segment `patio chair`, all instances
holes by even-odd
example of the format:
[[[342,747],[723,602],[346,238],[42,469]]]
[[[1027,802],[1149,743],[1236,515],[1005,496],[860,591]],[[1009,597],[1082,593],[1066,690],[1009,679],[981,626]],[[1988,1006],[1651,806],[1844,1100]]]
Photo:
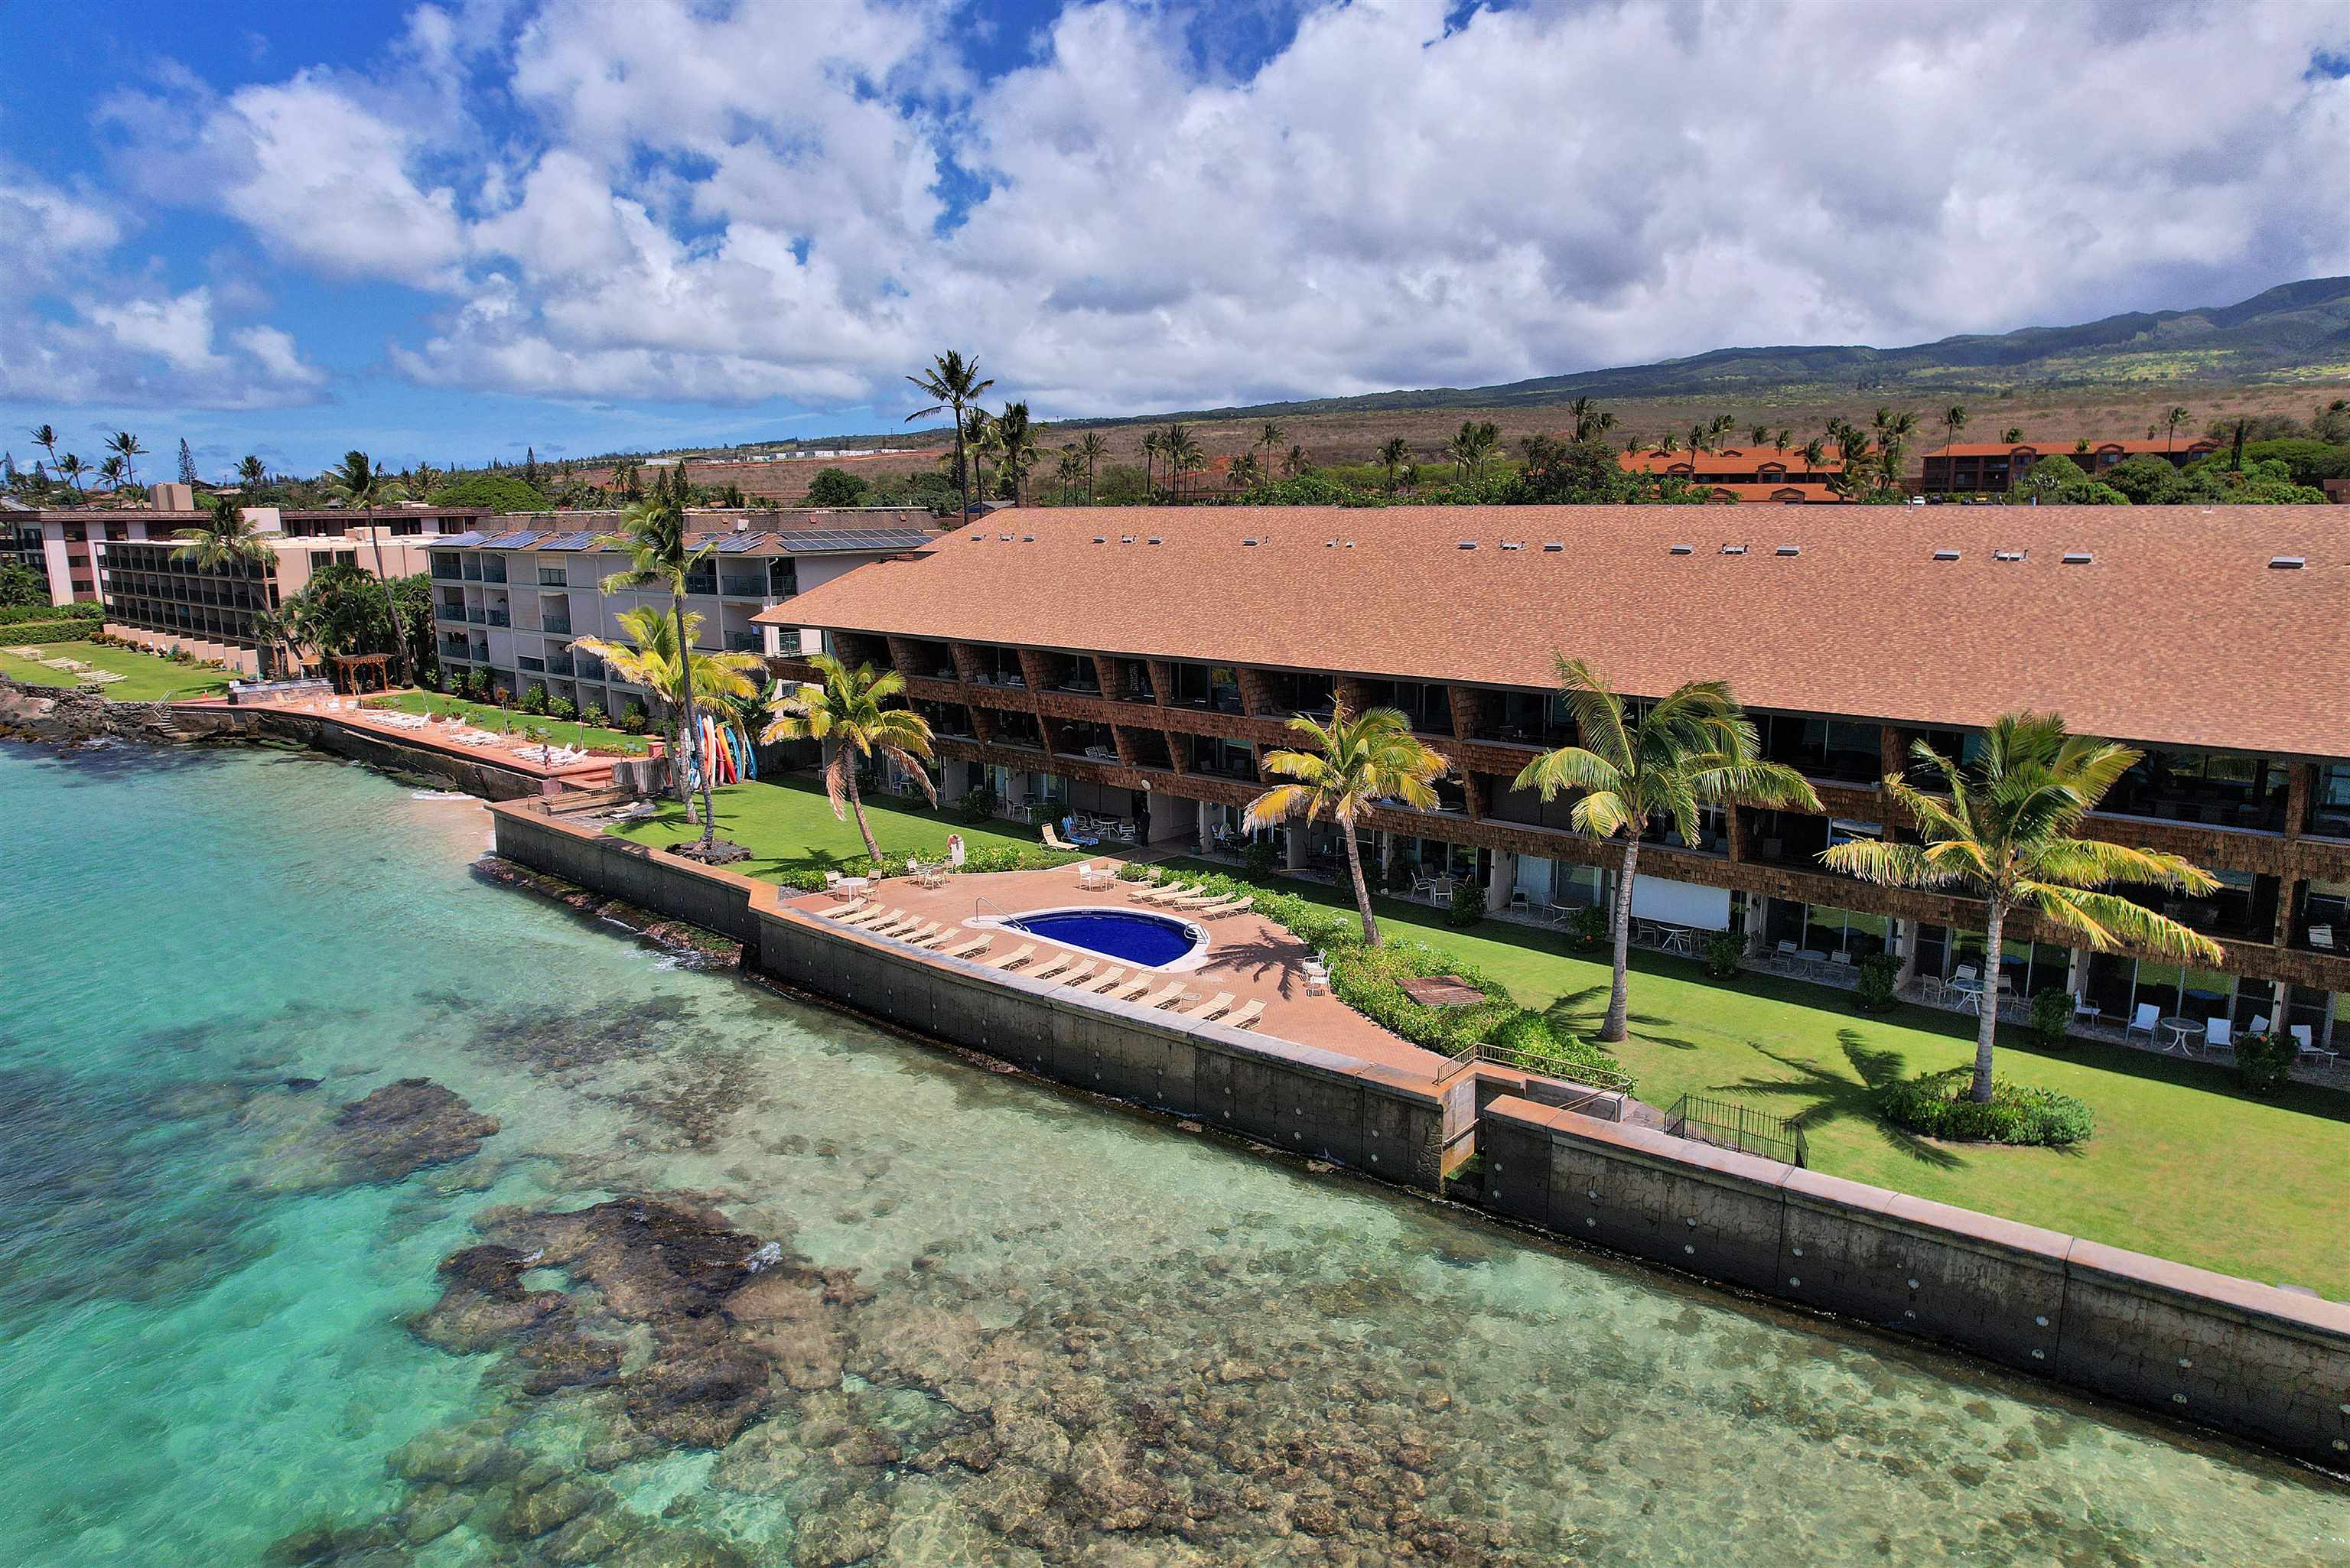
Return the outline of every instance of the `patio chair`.
[[[1048,979],[1069,969],[1076,961],[1074,953],[1066,951],[1057,951],[1029,971],[1030,978]]]
[[[1033,959],[1037,950],[1035,942],[1023,942],[1017,947],[1003,954],[980,961],[986,966],[1007,970]]]
[[[1135,1001],[1148,992],[1152,981],[1150,977],[1146,976],[1122,983],[1100,989],[1096,992],[1112,1001],[1126,1002]]]
[[[969,961],[977,958],[992,945],[992,937],[981,936],[954,947],[942,949],[943,956]]]
[[[2308,936],[2311,946],[2315,949],[2330,950],[2335,947],[2334,929],[2331,925],[2309,927]]]
[[[1791,940],[1782,940],[1777,942],[1770,959],[1773,967],[1792,971],[1801,967],[1798,956],[1800,950],[1798,944]]]
[[[893,911],[891,918],[865,927],[868,933],[890,937],[917,929],[922,922],[920,916],[903,911]]]
[[[2226,1019],[2212,1017],[2206,1020],[2203,1050],[2207,1054],[2213,1049],[2224,1049],[2233,1053],[2234,1044],[2230,1024]]]
[[[1079,986],[1097,970],[1098,964],[1097,961],[1087,961],[1067,971],[1062,978],[1060,983],[1065,986],[1075,987]]]
[[[1161,900],[1161,907],[1189,912],[1197,910],[1224,901],[1228,895],[1211,890],[1203,889],[1193,893],[1172,896]]]
[[[1202,889],[1201,885],[1176,883],[1136,895],[1138,901],[1156,906],[1170,905],[1184,898],[1198,897]]]
[[[2247,1027],[2247,1034],[2253,1036],[2264,1034],[2269,1032],[2271,1022],[2270,1016],[2265,1014],[2256,1014]]]
[[[2294,1024],[2290,1027],[2290,1033],[2297,1047],[2296,1064],[2304,1060],[2314,1060],[2320,1065],[2330,1069],[2337,1059],[2338,1052],[2315,1045],[2314,1038],[2314,1026],[2307,1024]]]
[[[1264,1009],[1263,1002],[1252,1000],[1228,1014],[1221,1021],[1224,1025],[1237,1029],[1250,1028],[1261,1016]]]
[[[1073,851],[1076,846],[1064,840],[1056,830],[1055,825],[1048,821],[1041,828],[1042,842],[1046,848],[1057,851]]]
[[[1305,961],[1303,965],[1304,986],[1307,995],[1328,993],[1330,988],[1329,973],[1326,963],[1318,959]]]
[[[1149,896],[1158,891],[1161,886],[1158,878],[1158,873],[1153,869],[1146,878],[1130,884],[1127,889],[1129,899],[1137,901],[1147,901]]]
[[[1113,965],[1097,976],[1089,977],[1080,981],[1073,981],[1073,989],[1098,995],[1107,992],[1125,980],[1127,971],[1121,967]]]
[[[1183,987],[1180,981],[1170,981],[1157,992],[1142,999],[1139,1004],[1149,1010],[1158,1010],[1180,998],[1183,992]]]
[[[1970,964],[1960,964],[1954,970],[1952,980],[1960,981],[1972,981],[1980,979],[1980,971],[1976,966]],[[1787,944],[1783,943],[1781,947],[1785,948]]]
[[[1214,919],[1246,911],[1253,908],[1253,897],[1232,897],[1216,903],[1193,908],[1190,912],[1202,919]]]
[[[2161,1015],[2159,1006],[2152,1002],[2140,1002],[2136,1008],[2130,1022],[2126,1027],[2124,1033],[2125,1043],[2135,1034],[2143,1033],[2150,1044],[2156,1042]]]
[[[1067,846],[1090,848],[1099,846],[1098,835],[1078,832],[1073,816],[1064,816],[1061,825],[1062,831],[1068,840]]]
[[[941,948],[962,933],[960,928],[950,926],[941,925],[936,929],[916,940],[911,940],[911,945],[920,948],[935,950]]]
[[[1235,999],[1232,992],[1219,992],[1205,1002],[1192,1008],[1178,1010],[1181,1016],[1195,1020],[1205,1021],[1228,1011],[1234,1005]]]
[[[893,933],[893,940],[915,946],[920,946],[946,933],[947,928],[933,919]]]

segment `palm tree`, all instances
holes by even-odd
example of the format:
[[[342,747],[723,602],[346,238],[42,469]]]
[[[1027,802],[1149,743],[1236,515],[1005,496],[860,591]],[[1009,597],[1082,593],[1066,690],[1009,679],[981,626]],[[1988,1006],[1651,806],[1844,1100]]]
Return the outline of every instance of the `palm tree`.
[[[58,466],[58,455],[57,450],[57,436],[52,426],[45,422],[31,428],[29,434],[31,439],[47,452],[50,466],[54,469]]]
[[[1762,423],[1749,426],[1750,445],[1758,449],[1766,444],[1770,432],[1769,428]]]
[[[89,472],[87,464],[78,454],[70,452],[55,461],[58,475],[71,486],[78,496],[86,495],[81,482],[83,475]]]
[[[1283,427],[1275,421],[1266,421],[1262,423],[1259,433],[1252,447],[1264,449],[1265,456],[1258,466],[1269,476],[1273,470],[1274,453],[1285,437]]]
[[[1087,504],[1094,504],[1097,463],[1107,454],[1107,442],[1098,431],[1088,431],[1076,445],[1076,452],[1084,465]]]
[[[685,585],[694,569],[711,557],[714,545],[694,549],[685,542],[685,506],[673,482],[666,474],[655,480],[650,499],[633,503],[620,514],[619,532],[598,535],[596,543],[607,549],[627,551],[629,566],[608,576],[598,586],[607,594],[642,588],[667,589],[671,613],[677,625],[677,648],[691,650],[694,638],[685,616]],[[678,705],[683,711],[685,737],[689,747],[702,724],[694,711],[694,681],[680,679],[677,688]],[[718,826],[710,806],[710,769],[695,769],[702,781],[702,844],[705,850],[718,838]],[[693,753],[686,749],[677,754],[678,794],[691,816],[693,804],[687,796],[686,759]]]
[[[1142,452],[1146,461],[1146,492],[1155,495],[1156,462],[1163,451],[1163,438],[1159,432],[1152,431],[1146,434],[1141,443]]]
[[[2024,438],[2023,429],[2020,426],[2010,426],[2003,430],[2000,438],[2002,443],[2012,445],[2021,443]]]
[[[1968,422],[1968,412],[1964,406],[1955,404],[1947,408],[1940,417],[1946,428],[1946,445],[1954,445],[1959,432]]]
[[[203,573],[226,574],[241,565],[264,563],[271,560],[276,553],[261,531],[246,519],[241,509],[224,495],[213,499],[210,517],[203,524],[176,530],[172,537],[180,542],[171,554],[172,561],[188,563]]]
[[[1228,469],[1227,484],[1234,490],[1247,489],[1256,483],[1261,476],[1260,466],[1254,451],[1251,450],[1241,454],[1233,459]]]
[[[1389,493],[1393,493],[1397,487],[1399,472],[1409,456],[1409,447],[1405,438],[1398,436],[1389,439],[1378,449],[1378,457],[1387,469]]]
[[[903,691],[905,679],[897,671],[879,673],[868,663],[851,670],[830,654],[816,654],[807,660],[821,676],[821,684],[804,684],[779,703],[783,713],[759,736],[763,742],[788,740],[814,740],[826,745],[825,783],[837,820],[852,812],[870,857],[878,864],[882,857],[863,809],[857,782],[858,763],[862,757],[886,757],[916,780],[934,805],[937,791],[920,760],[931,757],[932,736],[928,722],[909,708],[882,705]]]
[[[363,511],[390,505],[407,498],[406,489],[360,450],[347,451],[340,465],[322,476],[322,485],[329,498],[341,501],[347,507]],[[406,627],[402,626],[381,554],[381,528],[371,524],[368,527],[377,577],[382,587],[389,623],[392,626],[402,686],[412,684],[412,673]]]
[[[109,453],[101,462],[98,471],[99,476],[111,490],[121,491],[126,485],[126,463],[119,454]]]
[[[1284,478],[1295,479],[1301,477],[1310,470],[1311,464],[1308,455],[1301,444],[1293,444],[1282,462],[1282,473]]]
[[[967,450],[969,465],[978,480],[975,488],[983,504],[987,498],[985,462],[997,444],[993,420],[983,408],[972,407],[963,412],[959,429],[956,461],[959,466],[964,462]]]
[[[1274,750],[1259,758],[1263,773],[1296,781],[1270,788],[1253,800],[1244,811],[1243,826],[1251,833],[1298,816],[1307,824],[1324,818],[1336,823],[1340,832],[1367,945],[1377,947],[1381,941],[1361,863],[1356,825],[1362,809],[1390,797],[1422,810],[1436,805],[1434,783],[1447,772],[1444,759],[1415,737],[1404,714],[1393,708],[1377,708],[1353,715],[1341,701],[1326,722],[1300,714],[1288,721],[1288,730],[1304,737],[1311,750]]]
[[[970,513],[970,485],[966,469],[964,409],[993,387],[993,379],[980,379],[975,356],[967,362],[959,351],[951,350],[934,358],[932,366],[919,375],[905,378],[933,400],[931,405],[909,415],[907,423],[951,409],[956,425],[955,463],[964,517]]]
[[[1817,472],[1825,460],[1825,444],[1821,439],[1814,437],[1802,447],[1800,454],[1808,472]]]
[[[1675,435],[1669,432],[1658,441],[1653,449],[1657,455],[1669,457],[1679,450],[1679,444]]]
[[[2189,411],[2185,406],[2176,406],[2168,410],[2165,416],[2166,434],[2166,450],[2172,450],[2175,446],[2175,434],[2177,428],[2189,418]]]
[[[1206,455],[1187,427],[1178,423],[1169,425],[1162,449],[1163,454],[1169,465],[1174,496],[1179,502],[1184,497],[1184,484],[1188,476],[1206,466]]]
[[[129,483],[137,484],[135,458],[147,452],[131,432],[120,431],[109,438],[105,444],[108,451],[120,458]]]
[[[1880,885],[1958,891],[1984,900],[1988,990],[1981,1011],[1970,1097],[1980,1104],[1991,1100],[2000,959],[2007,915],[2019,908],[2098,951],[2126,946],[2154,954],[2217,964],[2223,955],[2213,940],[2105,888],[2118,881],[2204,894],[2218,886],[2215,878],[2178,856],[2074,836],[2074,830],[2141,754],[2112,742],[2069,735],[2060,716],[2022,712],[2001,716],[1985,733],[1980,758],[1964,769],[1918,740],[1910,754],[1939,775],[1949,797],[1926,794],[1895,774],[1883,779],[1887,798],[1916,820],[1923,844],[1857,841],[1834,846],[1821,856],[1829,867]]]
[[[647,690],[654,701],[654,718],[671,738],[678,793],[691,820],[693,804],[686,782],[686,759],[696,754],[697,702],[723,702],[749,696],[756,691],[753,677],[764,671],[764,660],[753,653],[705,653],[691,646],[703,618],[698,613],[680,612],[673,620],[652,605],[639,605],[616,616],[625,640],[617,643],[592,636],[577,639],[568,646],[602,660],[621,680]],[[707,770],[702,770],[703,845],[715,839]]]
[[[1779,452],[1783,453],[1788,448],[1794,432],[1789,429],[1782,428],[1775,434],[1775,438],[1773,443]]]
[[[1012,481],[1014,504],[1024,504],[1024,483],[1026,475],[1039,459],[1039,450],[1026,401],[1009,402],[993,424],[998,436],[998,460]]]
[[[1629,920],[1641,840],[1653,821],[1669,821],[1686,842],[1697,842],[1700,805],[1735,802],[1819,811],[1811,785],[1794,769],[1761,759],[1756,728],[1744,716],[1726,681],[1688,681],[1627,723],[1624,699],[1608,689],[1590,664],[1561,656],[1556,661],[1563,694],[1575,721],[1581,742],[1548,751],[1521,770],[1513,787],[1535,789],[1546,803],[1565,790],[1580,791],[1570,814],[1574,827],[1595,837],[1622,839],[1621,860],[1612,914],[1613,981],[1608,1007],[1597,1040],[1619,1043],[1627,1033]]]
[[[256,455],[247,454],[240,462],[236,471],[240,486],[256,488],[265,483],[267,473],[265,466]]]

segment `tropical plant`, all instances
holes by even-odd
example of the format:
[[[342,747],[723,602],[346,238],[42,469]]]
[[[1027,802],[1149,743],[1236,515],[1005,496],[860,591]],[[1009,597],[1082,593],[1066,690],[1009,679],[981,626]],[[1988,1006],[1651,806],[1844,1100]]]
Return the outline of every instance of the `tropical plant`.
[[[1158,460],[1163,455],[1165,443],[1163,433],[1157,431],[1147,432],[1140,444],[1145,460],[1145,492],[1156,494],[1156,467]]]
[[[243,565],[265,563],[272,558],[275,553],[264,535],[228,497],[215,497],[208,519],[202,524],[175,530],[173,536],[179,543],[169,558],[193,566],[201,573],[225,574]]]
[[[57,472],[79,496],[84,493],[82,477],[88,472],[88,465],[78,454],[69,452],[56,461]]]
[[[1312,472],[1312,464],[1307,453],[1301,444],[1293,444],[1282,461],[1281,469],[1284,477],[1294,480],[1304,477]]]
[[[1389,439],[1378,449],[1378,457],[1387,469],[1388,489],[1391,493],[1397,488],[1399,472],[1409,457],[1409,446],[1405,438],[1398,436]]]
[[[619,531],[597,537],[598,546],[624,551],[629,557],[629,567],[604,577],[599,587],[604,594],[652,587],[669,592],[674,629],[673,651],[693,649],[692,621],[684,608],[688,576],[713,555],[713,545],[691,548],[686,536],[681,473],[673,472],[657,479],[651,497],[624,508]],[[681,746],[673,760],[681,801],[691,814],[686,781],[689,759],[696,753],[690,742],[698,731],[696,702],[699,676],[688,668],[700,659],[693,655],[680,663],[672,686],[655,689],[672,692],[680,713]],[[699,779],[702,795],[702,845],[706,850],[715,840],[708,768],[691,769]],[[729,655],[714,668],[735,671],[764,667],[753,654]],[[601,646],[576,643],[602,658]]]
[[[52,426],[45,422],[30,428],[29,434],[31,439],[47,452],[51,468],[57,468],[59,460],[57,449],[57,435]]]
[[[1608,1006],[1597,1040],[1609,1044],[1625,1039],[1628,1014],[1628,948],[1631,906],[1642,836],[1653,822],[1669,822],[1688,842],[1697,842],[1700,805],[1741,801],[1760,805],[1821,809],[1812,788],[1794,769],[1761,759],[1758,736],[1724,680],[1690,681],[1627,721],[1626,700],[1608,689],[1590,663],[1560,656],[1556,661],[1563,696],[1575,721],[1581,742],[1548,751],[1521,770],[1513,787],[1536,790],[1546,803],[1566,790],[1579,791],[1569,817],[1575,828],[1598,838],[1621,840],[1621,860],[1611,917],[1613,981]]]
[[[265,466],[257,455],[249,454],[241,460],[236,472],[240,486],[256,488],[265,483],[267,475]]]
[[[624,640],[615,642],[597,638],[578,638],[569,646],[602,660],[620,680],[651,692],[656,707],[650,715],[632,699],[619,727],[632,735],[658,722],[671,740],[672,766],[679,798],[692,814],[692,797],[687,783],[688,761],[698,753],[691,740],[698,727],[697,704],[742,695],[753,687],[753,676],[764,672],[764,661],[751,653],[705,653],[692,647],[702,617],[681,610],[673,619],[653,605],[638,605],[616,617]],[[707,770],[694,770],[700,776],[704,846],[715,839]],[[659,581],[657,572],[642,579],[648,584]]]
[[[1266,421],[1262,423],[1257,438],[1252,444],[1253,448],[1263,448],[1266,456],[1258,465],[1259,469],[1269,475],[1274,468],[1274,454],[1284,439],[1285,433],[1281,424],[1272,421]]]
[[[2004,443],[2012,445],[2021,443],[2024,438],[2023,429],[2020,426],[2010,426],[2003,429],[2000,440]]]
[[[2175,448],[2175,437],[2178,427],[2189,419],[2189,411],[2185,406],[2174,406],[2166,412],[2164,419],[2166,429],[2166,450]]]
[[[128,483],[128,471],[125,461],[120,454],[110,453],[100,462],[98,472],[99,478],[111,489],[119,491],[125,489]]]
[[[932,365],[923,372],[905,378],[933,400],[931,405],[908,415],[907,423],[951,410],[956,424],[955,468],[962,496],[962,512],[967,516],[970,510],[970,486],[966,465],[966,441],[964,422],[965,409],[993,386],[993,380],[979,378],[976,358],[967,361],[959,351],[951,350],[935,357]]]
[[[135,435],[126,431],[119,431],[108,439],[105,444],[107,450],[120,460],[124,474],[129,483],[137,484],[135,459],[147,452]]]
[[[339,465],[322,476],[322,486],[328,496],[354,510],[369,510],[406,500],[406,489],[360,450],[348,451]],[[368,528],[378,582],[382,583],[388,618],[397,626],[399,618],[391,605],[391,588],[384,568],[380,527],[371,524]],[[399,637],[397,649],[402,685],[411,683],[412,674],[407,637]]]
[[[1252,833],[1297,816],[1305,824],[1326,819],[1338,826],[1367,945],[1378,946],[1380,938],[1362,866],[1356,825],[1364,808],[1392,798],[1417,808],[1429,810],[1437,803],[1434,782],[1447,772],[1444,759],[1412,735],[1408,719],[1394,708],[1377,708],[1354,714],[1340,701],[1326,722],[1298,714],[1286,726],[1311,749],[1271,751],[1259,758],[1261,773],[1295,781],[1268,789],[1249,803],[1243,824]]]
[[[1916,822],[1923,843],[1855,841],[1832,846],[1821,857],[1829,867],[1876,884],[1959,892],[1984,901],[1984,944],[1995,974],[2008,916],[2019,908],[2096,951],[2126,947],[2162,956],[2217,964],[2221,951],[2211,940],[2104,888],[2118,882],[2202,893],[2216,888],[2216,879],[2179,856],[2077,836],[2074,831],[2141,755],[2112,742],[2068,735],[2059,716],[2011,712],[1983,732],[1981,755],[1965,768],[1918,740],[1910,754],[1941,778],[1948,797],[1927,794],[1896,773],[1883,780],[1887,800]],[[1980,1104],[1991,1100],[1997,1007],[1981,1007],[1970,1096]]]
[[[1172,495],[1179,501],[1184,498],[1186,480],[1206,466],[1206,455],[1188,427],[1176,422],[1169,426],[1162,437],[1161,458],[1168,465]]]
[[[936,790],[922,762],[932,756],[932,735],[928,722],[908,707],[883,705],[904,691],[904,677],[896,671],[879,672],[868,663],[851,670],[831,654],[815,654],[808,659],[821,682],[803,684],[779,700],[779,715],[759,734],[762,742],[812,739],[824,746],[823,777],[837,820],[851,813],[870,857],[878,863],[882,855],[864,813],[857,778],[860,759],[888,759],[914,780],[932,805],[936,805]]]
[[[1011,483],[1014,504],[1025,504],[1024,486],[1026,476],[1039,460],[1040,452],[1026,401],[1008,402],[993,425],[997,436],[997,458]]]
[[[1087,431],[1076,444],[1076,452],[1084,467],[1087,504],[1094,504],[1096,480],[1098,462],[1107,454],[1107,442],[1098,431]]]

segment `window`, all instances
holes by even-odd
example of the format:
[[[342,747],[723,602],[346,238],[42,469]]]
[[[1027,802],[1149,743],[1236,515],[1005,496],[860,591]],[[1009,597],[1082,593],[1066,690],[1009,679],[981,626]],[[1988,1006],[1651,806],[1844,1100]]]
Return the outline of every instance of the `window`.
[[[536,567],[537,582],[541,587],[567,587],[567,576],[566,568],[560,565],[552,566],[542,564]]]
[[[2331,836],[2350,837],[2350,763],[2338,763],[2320,765],[2316,770],[2307,831]]]

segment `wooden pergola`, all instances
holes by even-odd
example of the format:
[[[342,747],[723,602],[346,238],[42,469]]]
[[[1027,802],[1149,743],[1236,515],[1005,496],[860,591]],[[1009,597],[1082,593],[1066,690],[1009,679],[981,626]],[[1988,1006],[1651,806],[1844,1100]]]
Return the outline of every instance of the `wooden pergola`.
[[[387,652],[372,653],[332,654],[328,659],[334,690],[346,694],[359,694],[369,690],[386,691],[390,689],[389,663],[393,656]],[[372,688],[364,683],[371,674],[373,681]]]

